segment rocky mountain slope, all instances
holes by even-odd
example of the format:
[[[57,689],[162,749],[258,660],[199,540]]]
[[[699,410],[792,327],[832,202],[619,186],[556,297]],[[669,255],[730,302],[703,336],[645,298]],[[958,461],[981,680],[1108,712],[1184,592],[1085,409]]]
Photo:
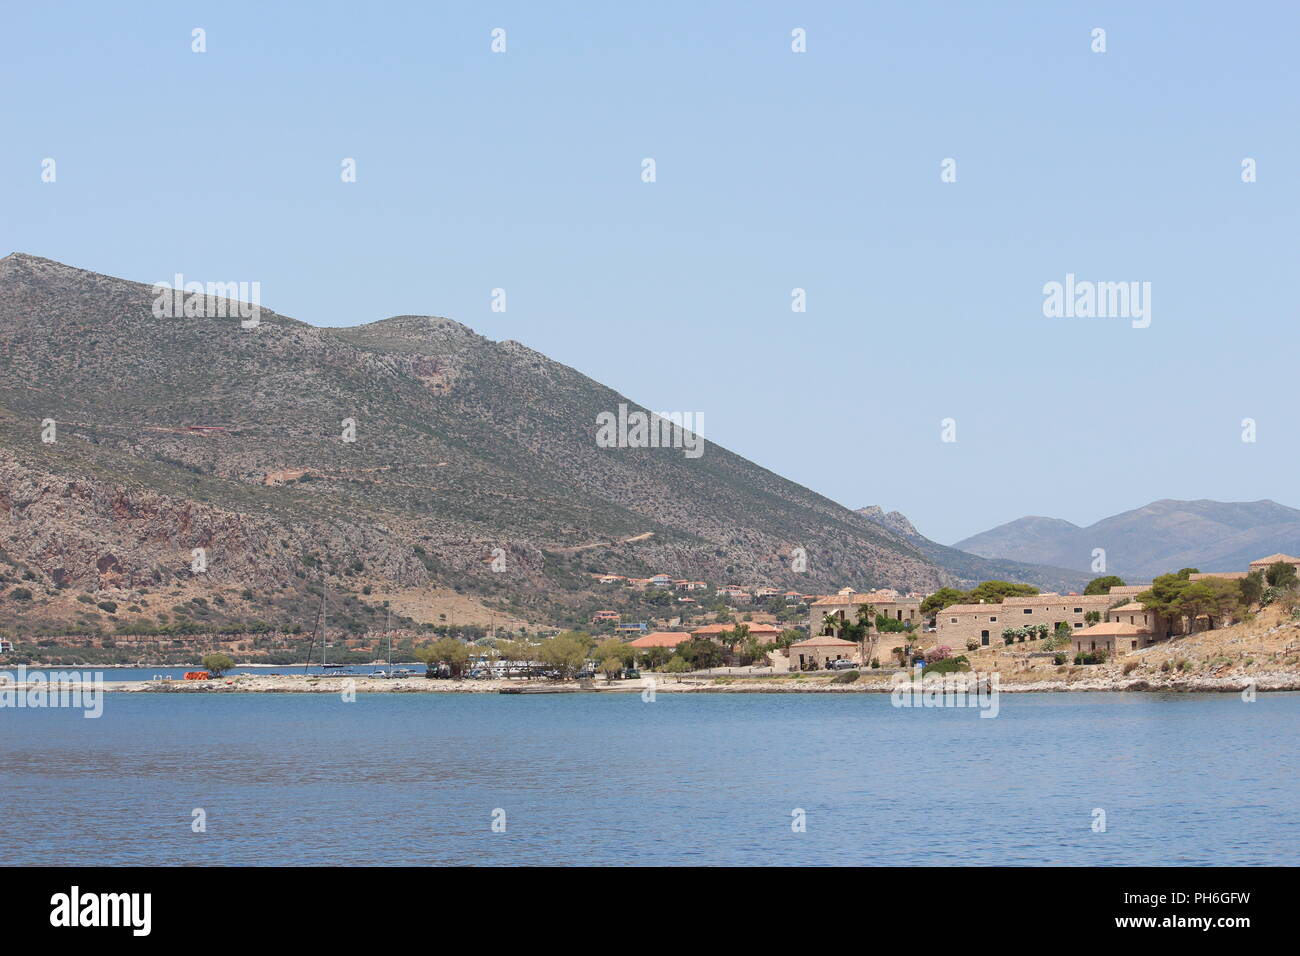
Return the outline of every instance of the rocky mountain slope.
[[[182,585],[226,595],[230,602],[212,620],[302,614],[304,592],[320,581],[381,580],[406,589],[438,583],[486,595],[534,595],[546,600],[587,587],[589,570],[670,574],[723,582],[778,584],[810,591],[842,586],[931,588],[955,579],[910,540],[711,443],[699,459],[667,448],[601,448],[595,442],[596,416],[629,399],[517,342],[492,342],[448,318],[401,316],[350,328],[318,328],[262,308],[258,326],[244,329],[237,317],[155,318],[151,286],[88,272],[36,257],[17,253],[0,260],[0,574],[32,597],[0,597],[0,613],[31,621],[57,608],[60,594]],[[795,547],[808,552],[807,573],[790,568]],[[197,548],[205,549],[206,571],[191,570]],[[344,441],[347,419],[355,424],[355,441]],[[493,571],[493,551],[504,560],[504,571]]]
[[[1183,567],[1197,567],[1204,571],[1242,570],[1253,559],[1279,552],[1300,554],[1300,511],[1271,501],[1235,502],[1162,500],[1097,522],[1085,528],[1060,519],[1025,517],[955,543],[954,548],[991,558],[1014,556],[1019,560],[1088,569],[1094,548],[1105,548],[1108,572],[1140,580]]]

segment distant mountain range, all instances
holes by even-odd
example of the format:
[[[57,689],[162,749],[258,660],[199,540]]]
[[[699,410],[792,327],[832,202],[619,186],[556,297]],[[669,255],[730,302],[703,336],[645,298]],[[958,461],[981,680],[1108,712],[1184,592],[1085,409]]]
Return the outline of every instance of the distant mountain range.
[[[160,604],[179,604],[156,620],[197,618],[203,623],[310,620],[322,581],[341,599],[353,621],[373,622],[379,600],[362,587],[419,589],[437,584],[508,603],[520,613],[546,618],[590,586],[592,571],[645,575],[657,572],[720,583],[773,584],[809,592],[843,587],[925,589],[1001,575],[1053,587],[1062,572],[969,556],[935,544],[891,519],[855,513],[710,442],[698,459],[676,449],[599,447],[596,416],[637,404],[599,383],[514,341],[494,342],[447,318],[405,315],[348,328],[319,328],[262,308],[256,327],[241,327],[240,317],[156,317],[152,287],[17,253],[0,260],[0,586],[29,597],[0,596],[0,625],[97,620],[109,628],[147,619],[95,607],[125,602],[150,617]],[[176,589],[172,601],[139,601],[134,595],[143,589]],[[204,548],[205,570],[194,572],[192,553]],[[806,573],[792,559],[800,547],[807,555]]]
[[[1107,573],[1143,580],[1184,567],[1196,567],[1204,571],[1242,570],[1253,559],[1276,553],[1300,554],[1300,511],[1269,500],[1251,502],[1183,501],[1165,499],[1104,519],[1084,528],[1062,519],[1032,516],[1021,518],[955,543],[954,548],[987,558],[1003,558],[1013,554],[1017,560],[1084,569],[1092,566],[1094,548],[1105,549]]]
[[[878,505],[858,509],[857,513],[912,543],[926,558],[950,572],[957,580],[966,585],[988,580],[1005,580],[1032,584],[1043,590],[1065,593],[1081,590],[1096,575],[1066,568],[1009,559],[986,557],[936,543],[920,534],[906,517],[897,511],[885,512]]]

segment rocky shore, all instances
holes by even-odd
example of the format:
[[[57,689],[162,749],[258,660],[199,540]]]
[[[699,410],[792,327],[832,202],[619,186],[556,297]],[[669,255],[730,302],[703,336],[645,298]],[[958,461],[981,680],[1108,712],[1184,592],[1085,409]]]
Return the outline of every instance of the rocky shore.
[[[821,694],[890,693],[896,685],[890,679],[866,675],[850,683],[834,683],[833,675],[811,674],[769,678],[668,676],[651,674],[639,679],[609,682],[426,679],[422,677],[389,680],[360,677],[323,677],[300,675],[243,675],[206,681],[160,680],[138,681],[103,681],[104,692],[193,694],[262,693],[345,694],[395,693],[642,693],[652,689],[656,693],[746,693]],[[1014,679],[998,673],[997,690],[1002,693],[1085,692],[1220,693],[1300,691],[1300,675],[1291,671],[1232,676],[1175,675],[1154,677],[1103,676],[1076,678]]]

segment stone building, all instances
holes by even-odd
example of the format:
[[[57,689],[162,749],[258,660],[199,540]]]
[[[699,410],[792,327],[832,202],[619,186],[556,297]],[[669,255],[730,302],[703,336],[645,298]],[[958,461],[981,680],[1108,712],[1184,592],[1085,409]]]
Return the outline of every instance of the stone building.
[[[823,669],[829,661],[846,659],[860,661],[860,649],[857,643],[826,636],[815,636],[804,641],[793,644],[788,649],[789,667],[791,671]]]
[[[1149,645],[1152,641],[1151,633],[1146,628],[1123,622],[1109,622],[1094,625],[1075,632],[1072,641],[1073,652],[1089,654],[1103,651],[1110,657],[1124,654]]]
[[[980,646],[1000,645],[1004,629],[1044,624],[1054,633],[1057,623],[1064,622],[1076,631],[1086,626],[1085,616],[1093,610],[1104,616],[1107,609],[1117,598],[1109,595],[1047,594],[1006,598],[1001,604],[974,604],[952,605],[936,613],[937,644],[950,646],[956,654],[965,649],[968,641],[974,641]]]

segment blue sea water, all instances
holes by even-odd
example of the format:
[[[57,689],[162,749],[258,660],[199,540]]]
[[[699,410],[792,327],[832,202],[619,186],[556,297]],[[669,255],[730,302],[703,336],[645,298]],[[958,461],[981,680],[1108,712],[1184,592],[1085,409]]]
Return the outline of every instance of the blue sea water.
[[[894,709],[887,695],[662,694],[651,704],[634,694],[495,695],[362,693],[351,704],[334,695],[225,694],[219,695],[108,694],[100,720],[73,710],[0,709],[1,864],[622,864],[1223,865],[1300,863],[1300,694],[1262,694],[1251,704],[1238,695],[1002,694],[997,719],[982,719],[974,709]],[[194,809],[206,813],[206,832],[191,831]],[[504,812],[505,832],[493,832],[494,811]],[[1098,809],[1105,812],[1105,832],[1094,830]],[[798,809],[807,830],[791,829]]]

